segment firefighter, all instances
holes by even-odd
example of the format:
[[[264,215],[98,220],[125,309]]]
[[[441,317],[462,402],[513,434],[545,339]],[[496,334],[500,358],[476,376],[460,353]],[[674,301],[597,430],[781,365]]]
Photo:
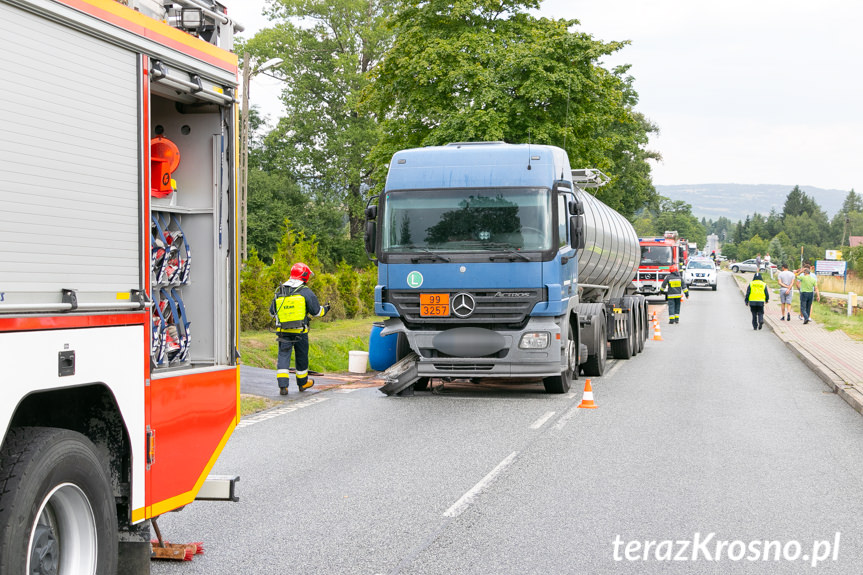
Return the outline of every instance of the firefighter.
[[[660,288],[661,292],[665,293],[666,299],[668,303],[669,324],[674,324],[679,323],[681,299],[684,295],[689,298],[688,288],[687,288],[678,272],[678,266],[672,265],[669,270],[669,273],[664,280]]]
[[[279,347],[277,367],[277,379],[280,395],[287,395],[290,378],[289,369],[292,351],[295,351],[295,372],[297,385],[300,391],[304,391],[314,385],[314,380],[308,377],[308,364],[309,342],[308,334],[310,317],[323,317],[330,309],[329,303],[321,306],[316,296],[306,285],[313,273],[305,263],[297,263],[292,266],[289,279],[278,288],[270,307],[270,313],[275,319]]]

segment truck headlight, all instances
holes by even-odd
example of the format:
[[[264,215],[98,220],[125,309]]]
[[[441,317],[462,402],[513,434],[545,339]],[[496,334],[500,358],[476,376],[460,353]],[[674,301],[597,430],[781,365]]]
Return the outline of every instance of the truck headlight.
[[[547,332],[536,332],[532,333],[526,333],[522,335],[519,345],[519,348],[524,349],[543,349],[549,346],[550,334]]]

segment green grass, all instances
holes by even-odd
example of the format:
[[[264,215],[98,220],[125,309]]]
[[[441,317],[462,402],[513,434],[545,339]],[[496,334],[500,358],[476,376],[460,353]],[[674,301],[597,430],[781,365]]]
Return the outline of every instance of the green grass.
[[[368,351],[369,335],[376,317],[344,320],[330,322],[312,321],[310,336],[309,369],[329,373],[348,372],[349,351],[354,350]],[[264,331],[249,331],[241,333],[240,350],[243,364],[268,369],[276,369],[278,349],[275,333]]]
[[[241,417],[255,413],[269,408],[279,404],[279,402],[268,398],[247,394],[241,394],[240,400],[241,402]]]

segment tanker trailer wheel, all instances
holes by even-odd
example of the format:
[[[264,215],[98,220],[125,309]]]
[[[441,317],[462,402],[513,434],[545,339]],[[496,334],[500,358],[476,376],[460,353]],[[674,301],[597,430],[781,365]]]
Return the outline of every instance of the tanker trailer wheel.
[[[397,357],[396,361],[400,360],[406,356],[412,351],[409,345],[407,338],[403,333],[399,333],[397,337],[396,352]],[[426,377],[421,377],[412,385],[415,391],[425,391],[429,389],[430,378]]]
[[[601,312],[591,316],[590,325],[592,326],[590,331],[594,339],[595,345],[595,353],[588,356],[587,362],[583,365],[583,371],[585,375],[598,377],[603,375],[606,366],[607,352],[607,344],[606,325],[605,318]]]
[[[564,359],[566,366],[561,375],[544,378],[543,383],[547,393],[552,393],[559,394],[568,392],[571,386],[572,381],[576,379],[578,366],[578,342],[574,337],[574,335],[571,324],[567,324],[567,339],[564,345],[563,351],[565,355]]]
[[[628,305],[630,311],[626,314],[627,338],[611,341],[611,346],[612,356],[616,359],[630,359],[634,354],[635,340],[634,336],[635,324],[632,307],[632,302],[628,302],[624,305]]]
[[[108,473],[91,441],[77,432],[54,428],[29,427],[10,430],[0,455],[0,573],[12,575],[75,575],[82,574],[113,575],[117,571],[118,533],[116,508]]]

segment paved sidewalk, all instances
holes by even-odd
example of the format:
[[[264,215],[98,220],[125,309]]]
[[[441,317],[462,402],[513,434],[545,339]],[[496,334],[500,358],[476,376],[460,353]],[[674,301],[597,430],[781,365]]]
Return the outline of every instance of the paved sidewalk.
[[[788,346],[829,386],[857,411],[863,415],[863,342],[854,340],[841,331],[829,331],[813,320],[805,326],[796,312],[792,312],[791,321],[780,321],[779,294],[774,289],[765,310],[765,322],[774,332]],[[751,277],[735,275],[735,279],[743,294]],[[799,303],[799,292],[795,291],[794,300],[795,304]]]

